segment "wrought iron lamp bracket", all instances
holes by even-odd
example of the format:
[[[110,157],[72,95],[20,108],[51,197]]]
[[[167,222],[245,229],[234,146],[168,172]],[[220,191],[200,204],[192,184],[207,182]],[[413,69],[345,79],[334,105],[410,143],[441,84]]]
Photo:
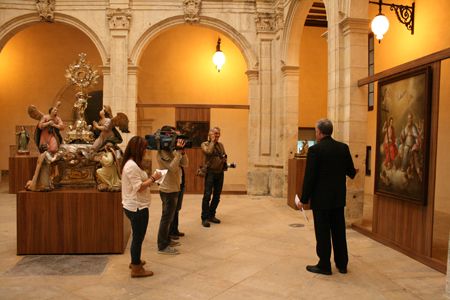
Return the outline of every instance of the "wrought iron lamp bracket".
[[[381,6],[383,5],[390,6],[390,10],[395,12],[395,13],[397,17],[398,21],[405,25],[408,30],[411,31],[412,36],[414,33],[414,21],[415,3],[412,3],[412,6],[408,6],[392,4],[382,3],[382,0],[378,1],[379,2],[369,1],[369,3],[380,5],[379,6],[379,11],[381,14]]]

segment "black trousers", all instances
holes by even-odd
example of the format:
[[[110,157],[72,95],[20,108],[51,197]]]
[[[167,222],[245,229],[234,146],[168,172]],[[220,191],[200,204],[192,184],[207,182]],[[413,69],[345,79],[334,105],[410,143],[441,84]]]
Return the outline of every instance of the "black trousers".
[[[331,245],[333,245],[334,258],[337,269],[347,269],[348,259],[348,254],[346,238],[346,233],[344,207],[327,210],[313,210],[314,221],[316,240],[317,241],[316,250],[319,260],[318,267],[325,271],[331,271],[331,265],[330,261],[331,255]]]
[[[180,191],[178,195],[178,200],[176,208],[172,222],[171,221],[169,232],[170,236],[175,235],[177,235],[179,232],[178,228],[179,220],[179,211],[181,210],[182,206],[183,199],[185,187],[186,186],[182,185],[180,187]]]
[[[125,215],[129,218],[131,223],[132,229],[132,241],[130,250],[131,260],[132,264],[139,265],[141,261],[141,250],[143,241],[145,237],[148,225],[149,217],[149,212],[148,208],[141,210],[138,209],[135,213],[124,208]]]
[[[217,207],[220,201],[220,196],[222,191],[224,178],[224,172],[218,173],[214,173],[208,172],[205,178],[204,196],[202,202],[202,208],[201,219],[206,220],[209,218],[215,217]],[[211,201],[211,195],[213,196]]]
[[[158,243],[158,250],[163,250],[170,245],[169,230],[170,225],[172,221],[176,210],[178,197],[179,192],[165,193],[160,191],[160,195],[162,203],[162,213],[159,227],[157,243]]]

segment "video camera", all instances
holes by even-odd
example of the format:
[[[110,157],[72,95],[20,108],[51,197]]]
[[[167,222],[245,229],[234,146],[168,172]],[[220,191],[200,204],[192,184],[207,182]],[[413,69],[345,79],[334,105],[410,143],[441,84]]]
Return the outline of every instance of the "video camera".
[[[145,138],[148,143],[147,149],[154,150],[158,150],[158,144],[160,145],[160,149],[168,151],[180,150],[183,149],[177,146],[177,140],[180,139],[184,140],[185,144],[183,148],[188,148],[192,148],[192,142],[189,138],[189,136],[177,134],[176,132],[168,131],[161,131],[159,128],[156,133],[151,135],[146,135]],[[167,136],[166,133],[170,133],[170,136]]]

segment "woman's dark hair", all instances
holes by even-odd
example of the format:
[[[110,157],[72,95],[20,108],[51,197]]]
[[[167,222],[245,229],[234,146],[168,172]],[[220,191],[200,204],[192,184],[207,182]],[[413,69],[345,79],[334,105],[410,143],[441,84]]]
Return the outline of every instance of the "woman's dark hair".
[[[50,106],[49,113],[50,115],[51,113],[51,112],[55,107],[56,106],[52,106],[51,108]]]
[[[145,149],[147,149],[148,144],[146,140],[141,137],[137,136],[134,136],[134,137],[130,139],[125,150],[121,167],[121,172],[123,172],[124,165],[125,165],[127,161],[131,159],[142,169],[143,151]]]
[[[110,118],[110,115],[107,109],[103,109],[103,110],[105,117],[106,118]]]

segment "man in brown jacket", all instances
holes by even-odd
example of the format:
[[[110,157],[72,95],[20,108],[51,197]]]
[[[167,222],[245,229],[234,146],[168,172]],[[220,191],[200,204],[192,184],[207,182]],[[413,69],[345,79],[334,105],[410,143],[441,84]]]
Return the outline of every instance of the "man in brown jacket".
[[[215,217],[217,207],[220,201],[220,197],[222,190],[224,178],[224,165],[227,161],[226,154],[223,144],[218,142],[220,135],[220,128],[216,127],[212,127],[209,132],[209,136],[208,141],[202,143],[201,147],[204,154],[204,163],[207,168],[207,174],[205,178],[205,183],[204,194],[202,204],[202,215],[201,213],[202,225],[205,227],[210,227],[210,222],[218,224],[221,221]],[[211,195],[213,196],[211,201]]]

